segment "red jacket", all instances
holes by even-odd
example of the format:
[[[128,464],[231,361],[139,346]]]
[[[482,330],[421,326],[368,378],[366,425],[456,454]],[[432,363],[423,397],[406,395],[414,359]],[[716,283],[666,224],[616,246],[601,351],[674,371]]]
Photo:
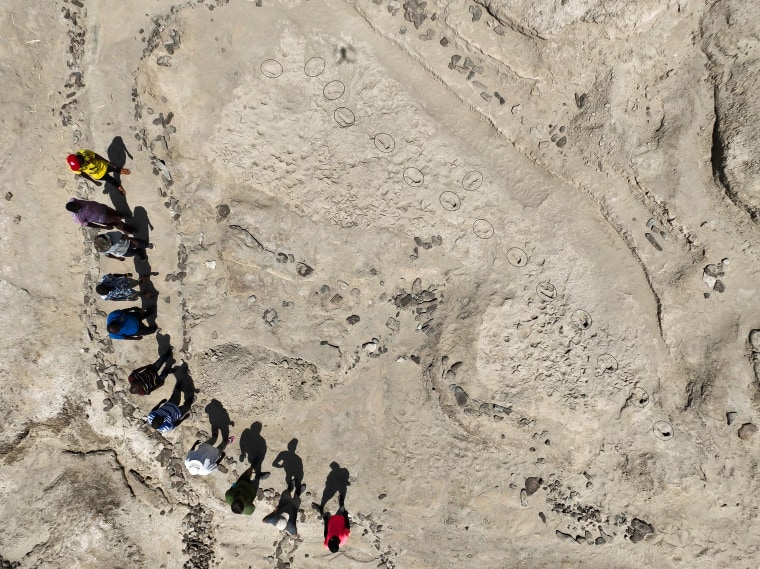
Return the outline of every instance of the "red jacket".
[[[328,542],[332,537],[337,536],[339,539],[339,545],[342,546],[347,542],[350,532],[347,522],[345,518],[346,514],[338,514],[330,517],[327,522],[326,527],[324,546],[328,548]]]

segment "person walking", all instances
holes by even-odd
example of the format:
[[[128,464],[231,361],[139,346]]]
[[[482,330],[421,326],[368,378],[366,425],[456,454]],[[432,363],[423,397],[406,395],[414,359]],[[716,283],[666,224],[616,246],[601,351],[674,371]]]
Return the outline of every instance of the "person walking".
[[[226,503],[230,505],[232,513],[250,515],[255,511],[255,506],[254,501],[256,497],[258,490],[259,481],[268,478],[271,473],[267,472],[258,473],[252,478],[255,469],[251,466],[243,472],[236,482],[229,488],[225,494]]]
[[[124,261],[126,257],[131,257],[137,255],[144,261],[147,257],[145,249],[155,249],[155,245],[146,241],[132,237],[117,231],[98,235],[94,238],[93,243],[96,250],[107,257],[121,261]]]
[[[178,379],[171,396],[168,401],[164,399],[155,406],[151,412],[147,415],[146,420],[149,425],[163,434],[165,434],[176,428],[186,417],[189,413],[192,403],[192,397],[188,393],[184,393],[185,401],[181,406],[180,403],[183,393],[182,385]]]
[[[107,318],[107,330],[111,339],[118,340],[140,340],[145,335],[153,334],[158,330],[157,326],[143,324],[142,320],[150,316],[154,310],[150,309],[144,309],[137,307],[133,307],[126,309],[112,311]]]
[[[156,296],[154,292],[150,291],[139,292],[134,290],[135,286],[144,284],[149,281],[149,276],[140,276],[139,279],[132,279],[132,273],[125,273],[123,274],[106,274],[102,276],[95,288],[96,292],[104,301],[132,301],[136,300],[142,296],[149,298]]]
[[[104,204],[95,201],[83,200],[76,198],[70,198],[65,207],[72,215],[73,220],[81,226],[99,229],[111,229],[115,228],[128,233],[134,233],[134,228],[124,222],[126,215]]]
[[[126,191],[118,180],[111,175],[112,172],[117,172],[121,175],[128,175],[132,172],[129,169],[121,168],[93,151],[85,149],[81,149],[75,154],[71,154],[67,156],[67,162],[71,170],[80,175],[92,181],[97,185],[100,185],[99,180],[103,180],[115,186],[121,194],[125,195]]]
[[[279,530],[284,531],[294,538],[298,537],[297,530],[297,516],[301,502],[300,495],[306,489],[306,484],[297,485],[297,481],[295,477],[289,477],[286,491],[282,493],[277,506],[274,511],[263,518],[262,522],[273,525]]]
[[[324,512],[321,506],[315,503],[312,504],[319,512],[324,522],[324,547],[332,553],[337,553],[340,549],[340,547],[345,545],[350,535],[350,518],[341,500],[341,502],[337,511],[333,516],[328,512]]]
[[[219,429],[213,427],[211,436],[207,441],[203,442],[196,440],[187,455],[185,461],[185,465],[191,475],[200,475],[205,476],[217,470],[219,464],[225,456],[224,449],[228,443],[233,443],[236,437],[232,436],[222,442],[218,447],[214,446],[219,435]]]
[[[133,370],[128,377],[128,381],[130,385],[130,393],[143,396],[149,394],[164,385],[166,377],[173,371],[173,367],[167,364],[172,359],[173,352],[171,347],[164,355],[160,356],[156,362]],[[164,367],[163,371],[159,373],[162,367]]]

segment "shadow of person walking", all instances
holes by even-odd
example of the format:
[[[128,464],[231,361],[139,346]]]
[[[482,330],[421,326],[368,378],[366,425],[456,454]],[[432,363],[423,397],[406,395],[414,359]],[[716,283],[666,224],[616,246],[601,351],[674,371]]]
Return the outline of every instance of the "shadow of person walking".
[[[188,413],[194,401],[196,391],[193,380],[189,372],[189,368],[187,362],[182,362],[179,366],[175,366],[173,370],[177,381],[175,388],[175,393],[178,389],[182,394],[184,398],[184,406],[186,406],[186,411]]]
[[[343,508],[348,487],[350,484],[350,474],[347,468],[341,467],[336,461],[330,463],[331,469],[326,478],[325,486],[319,506],[320,510],[324,508],[328,501],[338,494],[339,507]]]
[[[213,433],[218,431],[221,435],[221,443],[218,448],[222,451],[226,446],[230,437],[230,426],[234,426],[234,422],[230,418],[229,414],[221,402],[216,399],[212,399],[205,408],[211,427]]]
[[[240,438],[240,444],[241,454],[239,458],[239,462],[243,462],[247,459],[254,469],[257,474],[261,473],[261,469],[267,450],[267,445],[266,441],[261,434],[262,428],[262,422],[256,421],[248,428],[243,431]]]
[[[133,158],[131,154],[129,153],[121,136],[115,136],[107,150],[108,160],[121,169],[125,166],[127,157]],[[118,191],[118,187],[108,182],[106,182],[103,192],[108,194],[116,210],[132,215],[129,207],[126,196]],[[117,170],[113,175],[118,184],[122,184],[120,174]]]
[[[303,462],[296,452],[299,439],[295,438],[288,443],[287,450],[281,451],[277,456],[272,464],[276,468],[284,468],[286,483],[289,487],[292,485],[297,489],[301,487],[303,480]]]
[[[153,228],[148,216],[146,209],[141,206],[135,208],[133,216],[130,220],[130,224],[135,228],[134,237],[144,243],[150,243],[150,232]],[[148,278],[152,275],[152,270],[146,249],[142,249],[141,254],[134,256],[134,262],[135,272],[142,277],[148,277],[143,283],[144,289],[156,293],[157,292]],[[142,306],[144,309],[155,308],[148,322],[154,326],[157,315],[157,294],[153,295],[147,295],[142,297]]]

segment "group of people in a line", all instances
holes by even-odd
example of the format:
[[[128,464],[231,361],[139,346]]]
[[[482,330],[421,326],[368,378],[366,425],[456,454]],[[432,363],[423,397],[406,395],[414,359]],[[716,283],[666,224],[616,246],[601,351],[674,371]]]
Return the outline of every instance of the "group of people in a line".
[[[104,231],[93,239],[94,248],[104,256],[124,262],[126,258],[136,256],[145,261],[147,257],[146,249],[155,249],[155,244],[134,237],[135,228],[126,223],[126,214],[99,202],[71,198],[65,205],[78,225]],[[146,415],[146,421],[151,427],[164,434],[174,429],[188,416],[194,397],[194,391],[178,379],[170,397],[162,400]],[[143,322],[155,313],[155,307],[145,308],[134,306],[112,311],[107,315],[106,328],[111,340],[139,340],[158,331],[158,326]],[[105,273],[95,287],[96,293],[105,301],[134,301],[153,298],[157,293],[146,289],[150,275],[139,276],[136,280],[131,273]],[[111,174],[130,175],[130,170],[121,167],[90,150],[83,149],[67,157],[67,162],[72,171],[100,185],[100,179],[114,185],[122,195],[127,195],[124,186]],[[261,521],[297,537],[296,521],[300,505],[300,497],[306,486],[294,475],[286,474],[287,489],[281,494],[277,507]],[[192,475],[207,475],[215,471],[225,455],[224,450],[227,444],[235,441],[234,437],[224,437],[218,447],[219,429],[213,426],[211,436],[206,442],[196,441],[188,453],[185,462],[186,467]],[[133,370],[128,377],[130,394],[147,395],[162,387],[170,373],[177,375],[177,368],[173,366],[173,352],[170,348],[153,363]],[[251,515],[254,511],[259,481],[268,477],[270,473],[257,471],[252,464],[224,495],[233,513]],[[312,504],[324,521],[324,546],[332,552],[337,552],[346,542],[350,533],[350,518],[344,506],[345,491],[339,493],[339,507],[334,516],[324,510],[326,500],[319,504]]]

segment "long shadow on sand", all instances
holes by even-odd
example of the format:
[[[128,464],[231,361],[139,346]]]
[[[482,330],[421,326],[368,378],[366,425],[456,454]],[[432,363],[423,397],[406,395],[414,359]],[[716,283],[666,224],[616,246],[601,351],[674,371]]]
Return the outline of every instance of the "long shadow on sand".
[[[125,167],[127,156],[132,160],[132,156],[128,151],[121,136],[115,136],[107,150],[108,160],[114,164],[120,169]],[[117,187],[109,183],[106,183],[103,193],[107,193],[113,204],[115,209],[124,213],[131,217],[132,214],[126,196],[119,192]],[[121,184],[122,182],[119,172],[113,172],[114,179]]]
[[[266,440],[261,436],[262,426],[261,422],[257,421],[243,431],[240,438],[240,443],[241,453],[239,461],[244,462],[247,458],[257,475],[261,473],[261,469],[267,450],[267,445]]]
[[[331,470],[326,479],[325,486],[320,503],[320,508],[323,509],[329,500],[338,494],[339,506],[344,507],[345,498],[347,493],[347,489],[350,484],[349,478],[350,476],[348,469],[342,467],[336,462],[331,462],[330,466]]]
[[[277,456],[272,464],[275,468],[284,468],[285,474],[286,484],[290,485],[294,483],[295,488],[299,488],[303,480],[304,473],[302,460],[296,452],[298,443],[298,439],[294,437],[288,444],[287,450],[280,452]]]

